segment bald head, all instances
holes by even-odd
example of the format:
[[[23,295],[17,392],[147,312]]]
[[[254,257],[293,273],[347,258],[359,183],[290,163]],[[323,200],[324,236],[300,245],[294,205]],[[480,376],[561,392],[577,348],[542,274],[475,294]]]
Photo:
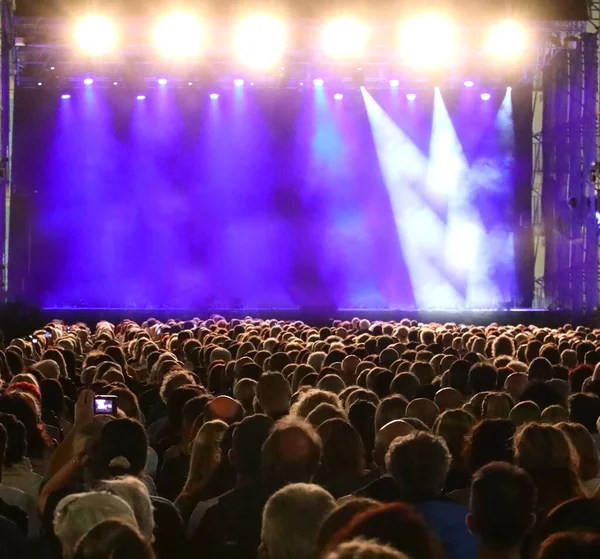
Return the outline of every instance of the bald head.
[[[438,407],[441,412],[448,410],[461,408],[464,403],[463,395],[456,389],[447,387],[449,388],[443,388],[436,393],[434,400],[434,402]]]
[[[206,421],[215,420],[220,420],[224,421],[230,425],[243,419],[244,415],[244,409],[240,402],[228,396],[221,395],[215,398],[206,405],[204,413]]]
[[[375,464],[378,467],[383,471],[385,470],[385,457],[391,444],[396,438],[405,436],[415,431],[415,428],[404,420],[394,420],[383,426],[378,432],[376,436],[375,447],[373,457]]]
[[[431,429],[440,413],[438,406],[430,400],[423,398],[419,398],[411,401],[406,410],[406,417],[414,417],[421,420]]]
[[[504,386],[504,388],[506,391],[512,398],[514,402],[518,402],[521,395],[529,384],[529,379],[527,374],[523,373],[511,373],[506,379]]]

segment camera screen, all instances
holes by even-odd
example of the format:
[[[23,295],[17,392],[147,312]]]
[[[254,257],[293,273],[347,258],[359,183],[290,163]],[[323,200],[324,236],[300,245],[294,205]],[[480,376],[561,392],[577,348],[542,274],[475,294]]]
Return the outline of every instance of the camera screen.
[[[102,414],[111,414],[115,411],[113,409],[114,400],[106,398],[96,398],[94,401],[95,413]]]

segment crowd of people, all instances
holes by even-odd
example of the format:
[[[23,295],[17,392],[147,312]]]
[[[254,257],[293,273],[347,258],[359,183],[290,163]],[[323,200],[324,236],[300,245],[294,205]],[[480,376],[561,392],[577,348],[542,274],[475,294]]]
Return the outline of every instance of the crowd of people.
[[[94,330],[81,323],[68,326],[58,319],[27,337],[13,340],[0,351],[0,558],[59,559],[378,559],[588,559],[600,557],[600,331],[568,325],[556,329],[527,326],[424,324],[406,320],[399,322],[337,321],[318,329],[304,323],[215,317],[205,320],[98,323]],[[105,403],[116,403],[107,413]]]

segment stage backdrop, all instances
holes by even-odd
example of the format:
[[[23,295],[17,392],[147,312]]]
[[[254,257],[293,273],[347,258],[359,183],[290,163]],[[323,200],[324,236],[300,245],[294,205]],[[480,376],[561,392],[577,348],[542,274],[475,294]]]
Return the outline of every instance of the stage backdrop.
[[[450,92],[429,90],[410,102],[402,90],[352,90],[336,101],[333,89],[253,91],[249,86],[221,92],[219,99],[210,99],[206,90],[165,88],[147,91],[145,100],[136,99],[137,92],[90,88],[72,91],[70,99],[61,99],[61,91],[26,90],[17,92],[14,150],[15,199],[12,226],[11,292],[49,307],[84,306],[90,307],[269,308],[315,307],[368,308],[489,308],[523,296],[515,271],[516,239],[527,212],[527,183],[531,162],[527,99],[519,109],[514,90],[494,90],[490,101],[482,101],[478,88]]]

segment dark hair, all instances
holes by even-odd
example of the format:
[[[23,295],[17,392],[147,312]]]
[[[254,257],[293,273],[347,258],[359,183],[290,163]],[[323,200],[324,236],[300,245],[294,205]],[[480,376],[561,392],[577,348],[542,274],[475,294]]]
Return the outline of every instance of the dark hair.
[[[115,520],[109,520],[97,524],[85,534],[77,544],[73,559],[105,559],[109,557],[113,559],[154,559],[155,555],[150,545],[142,536],[137,529],[125,523]]]
[[[582,391],[583,385],[586,379],[593,376],[593,368],[588,365],[580,365],[572,370],[569,375],[569,382],[572,395]]]
[[[568,407],[570,420],[574,422],[579,423],[586,427],[590,433],[598,433],[597,422],[600,416],[600,397],[594,394],[588,393],[577,393],[570,396],[568,400]]]
[[[408,400],[403,396],[399,394],[394,394],[381,400],[377,408],[375,419],[375,431],[377,432],[385,425],[391,421],[403,418],[405,415],[406,408],[408,405]]]
[[[261,473],[261,450],[268,437],[273,424],[273,420],[267,416],[262,414],[255,414],[242,420],[235,428],[233,432],[232,445],[232,451],[234,458],[234,466],[238,474],[254,479],[260,477]]]
[[[171,392],[167,400],[167,415],[170,425],[177,430],[181,429],[183,422],[183,410],[186,403],[192,399],[202,394],[203,394],[203,389],[196,385],[184,385]]]
[[[420,516],[408,505],[401,503],[395,503],[370,507],[356,516],[343,528],[336,533],[327,545],[327,550],[332,550],[342,543],[359,538],[377,541],[405,553],[410,557],[421,559],[438,559],[443,557],[441,545],[430,531]]]
[[[513,439],[516,431],[516,429],[512,421],[504,419],[486,419],[477,424],[472,430],[466,441],[464,452],[466,465],[470,472],[474,473],[482,467],[490,463],[499,461],[510,463],[514,461]]]
[[[42,398],[42,409],[50,411],[54,413],[57,419],[59,419],[63,417],[65,409],[65,397],[63,389],[60,383],[54,379],[45,379],[40,384],[40,391]]]
[[[496,370],[493,366],[481,363],[472,365],[469,371],[469,384],[474,394],[482,392],[493,391],[495,390],[497,383],[497,374]]]
[[[471,487],[470,510],[477,534],[485,544],[496,549],[510,549],[520,544],[533,525],[533,515],[536,509],[536,488],[530,476],[522,469],[503,462],[493,462],[481,468],[475,475]]]
[[[547,359],[543,357],[535,357],[529,365],[528,374],[530,380],[539,381],[544,381],[549,380],[553,378],[553,368],[551,362]]]
[[[592,532],[600,535],[600,502],[593,498],[580,497],[568,500],[560,504],[550,511],[540,524],[536,531],[538,542],[541,542],[554,534],[572,530]]]
[[[406,372],[401,372],[395,376],[390,385],[390,392],[393,394],[399,394],[407,398],[409,401],[415,398],[418,389],[420,385],[419,379],[414,373]]]
[[[327,485],[352,478],[358,478],[364,474],[365,464],[365,456],[364,445],[358,432],[347,422],[338,418],[326,420],[318,429],[318,433],[322,441],[322,456],[317,478],[319,483],[327,488]]]
[[[95,451],[92,463],[92,472],[96,480],[114,477],[121,475],[130,475],[139,476],[144,470],[146,464],[148,451],[148,440],[145,430],[139,422],[129,418],[112,420],[103,426]],[[117,458],[124,458],[125,460],[116,461]]]
[[[14,415],[5,413],[0,413],[0,424],[4,427],[7,437],[4,458],[4,466],[9,467],[22,461],[27,452],[27,448],[26,429],[22,422],[17,419]]]

